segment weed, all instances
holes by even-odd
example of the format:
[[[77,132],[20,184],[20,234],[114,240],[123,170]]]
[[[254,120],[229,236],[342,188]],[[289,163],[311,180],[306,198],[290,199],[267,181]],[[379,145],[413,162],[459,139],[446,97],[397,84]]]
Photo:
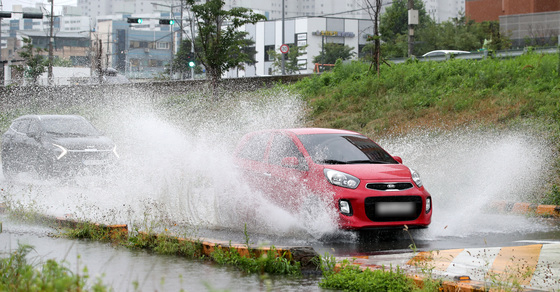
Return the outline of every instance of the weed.
[[[372,270],[368,269],[362,270],[359,266],[352,264],[350,261],[346,260],[341,263],[340,268],[338,272],[325,274],[319,285],[323,288],[328,289],[335,289],[347,291],[420,291],[412,279],[408,278],[406,274],[402,269],[398,268],[394,271],[391,269]]]
[[[27,262],[27,256],[33,248],[28,245],[19,245],[17,250],[11,253],[9,257],[0,259],[0,291],[91,291],[106,291],[110,290],[102,283],[101,279],[97,279],[91,288],[92,289],[88,289],[86,283],[89,277],[87,273],[87,268],[84,268],[84,275],[74,273],[63,264],[51,259],[48,260],[39,267]]]

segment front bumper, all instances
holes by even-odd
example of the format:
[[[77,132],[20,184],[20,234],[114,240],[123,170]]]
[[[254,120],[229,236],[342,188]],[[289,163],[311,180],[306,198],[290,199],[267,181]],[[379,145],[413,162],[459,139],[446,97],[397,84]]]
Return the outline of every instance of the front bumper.
[[[337,188],[338,193],[335,197],[335,204],[339,212],[339,227],[343,229],[394,228],[401,227],[406,225],[410,228],[426,228],[431,222],[433,204],[431,196],[424,187],[420,188],[414,187],[406,190],[388,191],[371,190],[361,186],[353,190],[349,189]],[[344,214],[340,212],[340,201],[345,201],[349,203],[351,207],[351,214]],[[426,200],[429,200],[428,209],[427,208]]]

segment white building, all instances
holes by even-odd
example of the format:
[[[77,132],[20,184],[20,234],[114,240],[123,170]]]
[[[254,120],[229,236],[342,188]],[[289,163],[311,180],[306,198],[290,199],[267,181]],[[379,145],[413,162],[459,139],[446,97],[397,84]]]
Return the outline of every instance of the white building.
[[[458,17],[460,13],[465,13],[465,0],[423,0],[427,14],[431,17],[438,23],[449,20],[452,18]]]
[[[284,25],[285,29],[284,39],[285,44],[292,45],[303,46],[307,45],[306,53],[298,58],[298,63],[301,67],[299,73],[302,74],[312,73],[315,67],[312,59],[321,53],[323,43],[331,42],[343,44],[352,47],[356,57],[366,43],[367,36],[373,34],[373,25],[371,20],[367,19],[319,18],[296,18],[287,20]],[[256,58],[257,63],[251,67],[246,67],[244,71],[236,70],[232,70],[227,73],[226,77],[245,77],[281,74],[272,68],[273,60],[270,60],[267,51],[274,50],[278,51],[282,43],[282,20],[275,21],[270,21],[260,22],[254,25],[248,25],[244,28],[255,42],[256,50],[257,51]]]

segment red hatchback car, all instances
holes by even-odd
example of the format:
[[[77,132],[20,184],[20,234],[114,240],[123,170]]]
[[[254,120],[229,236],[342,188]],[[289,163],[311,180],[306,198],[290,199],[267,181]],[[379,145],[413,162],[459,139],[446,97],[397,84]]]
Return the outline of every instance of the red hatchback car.
[[[245,135],[236,147],[235,159],[237,166],[242,169],[250,184],[267,194],[271,199],[283,206],[296,209],[303,203],[304,197],[310,194],[319,196],[338,212],[338,227],[344,229],[361,229],[394,227],[425,228],[431,223],[432,209],[432,201],[431,196],[422,184],[419,174],[403,164],[400,157],[390,155],[376,143],[359,133],[345,130],[314,128],[301,128],[297,129],[268,130],[253,132]]]

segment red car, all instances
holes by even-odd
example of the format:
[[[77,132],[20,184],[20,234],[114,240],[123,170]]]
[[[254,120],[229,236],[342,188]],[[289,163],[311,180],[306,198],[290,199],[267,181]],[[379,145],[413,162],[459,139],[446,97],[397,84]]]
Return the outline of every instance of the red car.
[[[339,229],[362,229],[386,227],[401,227],[406,225],[410,228],[425,228],[431,223],[432,209],[432,201],[431,196],[422,184],[419,174],[403,164],[400,157],[392,156],[373,141],[359,133],[345,130],[314,128],[301,128],[297,129],[268,130],[253,132],[245,135],[238,144],[235,155],[236,164],[242,170],[251,185],[261,190],[276,202],[286,207],[292,208],[302,204],[305,196],[311,193],[327,201],[329,205],[337,209]]]

